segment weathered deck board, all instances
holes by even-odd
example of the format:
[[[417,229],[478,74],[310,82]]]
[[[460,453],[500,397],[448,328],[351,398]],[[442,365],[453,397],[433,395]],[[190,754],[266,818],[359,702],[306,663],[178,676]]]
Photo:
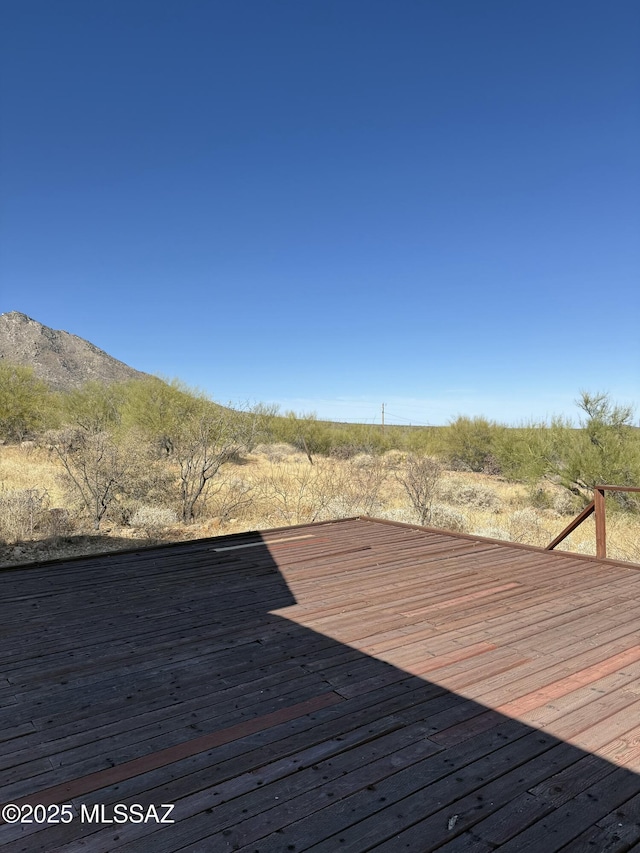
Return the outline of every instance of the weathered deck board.
[[[640,572],[633,566],[361,519],[181,543],[167,547],[0,571],[0,801],[72,803],[78,814],[70,825],[0,825],[0,842],[7,853],[232,851],[399,852],[572,851],[633,849],[640,840]],[[80,820],[81,805],[175,803],[173,825],[88,823]]]

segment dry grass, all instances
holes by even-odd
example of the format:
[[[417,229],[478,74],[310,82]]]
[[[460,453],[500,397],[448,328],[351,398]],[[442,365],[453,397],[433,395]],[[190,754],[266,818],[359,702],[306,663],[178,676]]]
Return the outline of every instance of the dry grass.
[[[200,519],[188,526],[174,523],[170,512],[145,506],[138,516],[139,525],[105,525],[99,536],[90,537],[78,522],[72,536],[52,537],[34,544],[26,542],[0,547],[0,563],[6,564],[113,548],[208,536],[348,516],[369,515],[416,524],[416,516],[396,475],[404,463],[404,455],[394,451],[381,458],[362,454],[349,460],[316,458],[311,466],[306,456],[286,445],[260,447],[240,464],[227,465],[225,487],[210,498]],[[432,509],[432,524],[447,529],[545,547],[576,515],[576,508],[566,491],[551,487],[540,488],[533,498],[529,488],[488,475],[446,471],[440,482]],[[58,464],[41,449],[5,446],[0,447],[0,491],[44,489],[50,507],[66,507]],[[609,513],[607,520],[608,556],[640,563],[640,521],[637,516]],[[595,534],[593,520],[589,519],[562,544],[561,549],[587,554],[595,554]]]
[[[34,489],[45,490],[48,494],[51,507],[64,506],[64,491],[59,480],[60,468],[46,451],[30,445],[20,446],[7,445],[0,447],[0,486],[13,490]]]

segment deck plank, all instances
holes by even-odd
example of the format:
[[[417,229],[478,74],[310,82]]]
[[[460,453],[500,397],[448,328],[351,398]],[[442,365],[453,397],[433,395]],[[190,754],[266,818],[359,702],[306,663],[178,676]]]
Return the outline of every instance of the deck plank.
[[[0,843],[7,852],[141,853],[285,851],[473,852],[627,850],[640,844],[640,572],[633,566],[364,519],[354,519],[188,542],[165,547],[0,570],[0,801],[72,802],[74,806],[175,802],[175,825],[132,824],[0,825]]]

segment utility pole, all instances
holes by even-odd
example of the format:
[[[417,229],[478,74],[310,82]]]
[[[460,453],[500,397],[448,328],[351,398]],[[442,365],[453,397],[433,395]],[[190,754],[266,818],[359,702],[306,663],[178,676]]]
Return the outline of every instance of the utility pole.
[[[382,427],[382,431],[384,434],[385,422],[385,404],[383,401],[382,405],[382,409],[381,412],[382,416],[381,423]]]

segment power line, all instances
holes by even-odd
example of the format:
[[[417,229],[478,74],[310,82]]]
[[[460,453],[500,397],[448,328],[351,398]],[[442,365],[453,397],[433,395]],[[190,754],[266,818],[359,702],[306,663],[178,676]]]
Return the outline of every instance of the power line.
[[[391,413],[391,414],[387,413],[387,417],[390,417],[396,420],[401,420],[406,422],[413,426],[422,426],[427,427],[431,425],[427,423],[421,422]]]

